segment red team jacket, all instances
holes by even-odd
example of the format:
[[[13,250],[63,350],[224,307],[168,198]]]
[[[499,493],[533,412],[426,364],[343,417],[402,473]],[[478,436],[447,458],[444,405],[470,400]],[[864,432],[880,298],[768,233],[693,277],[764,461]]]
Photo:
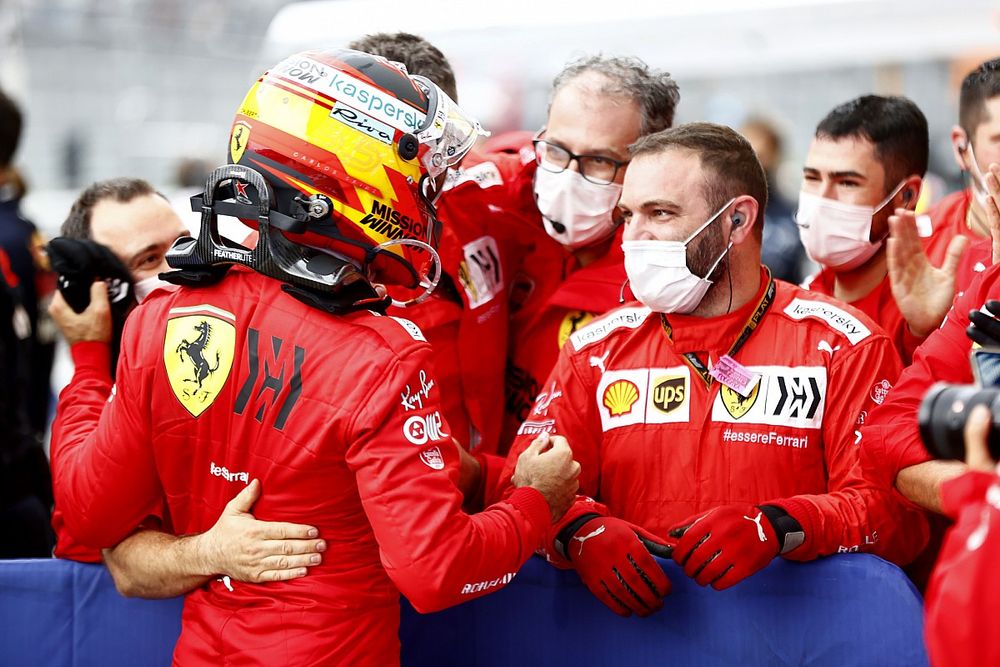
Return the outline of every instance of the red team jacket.
[[[943,509],[956,523],[949,533],[928,589],[926,601],[926,637],[931,662],[937,667],[961,667],[990,666],[1000,664],[1000,643],[996,638],[996,620],[1000,607],[996,571],[1000,558],[1000,479],[997,475],[976,471],[946,482],[942,486]]]
[[[175,660],[181,664],[274,665],[350,664],[381,665],[398,662],[398,589],[422,612],[453,605],[504,586],[538,546],[551,521],[548,506],[539,492],[526,488],[474,517],[461,512],[456,451],[441,412],[429,347],[413,323],[363,311],[338,317],[312,309],[284,293],[279,282],[237,267],[217,286],[154,294],[130,316],[125,329],[117,384],[106,401],[98,368],[79,367],[59,402],[60,434],[52,439],[54,490],[68,530],[86,544],[111,547],[128,534],[165,499],[178,535],[209,530],[231,498],[253,478],[261,479],[263,495],[253,510],[260,519],[312,523],[329,545],[322,563],[301,580],[260,585],[216,580],[187,595]]]
[[[486,161],[457,171],[450,176],[437,206],[443,229],[438,249],[447,279],[427,301],[404,309],[392,309],[391,314],[408,318],[418,324],[432,346],[436,376],[440,383],[443,410],[456,438],[466,447],[477,452],[496,453],[500,440],[505,364],[503,352],[508,344],[508,292],[515,265],[525,251],[514,215],[493,203],[504,182],[500,170],[493,162]]]
[[[910,363],[914,351],[925,340],[912,334],[894,299],[888,275],[867,295],[848,304],[865,314],[879,325],[889,336],[900,355],[904,366]],[[830,269],[824,268],[803,285],[810,291],[834,297],[834,289],[835,273]]]
[[[868,475],[887,484],[894,484],[896,476],[901,469],[931,460],[921,440],[918,422],[918,410],[924,396],[934,383],[971,384],[974,380],[971,369],[969,355],[973,343],[964,332],[969,325],[968,311],[982,309],[986,300],[1000,298],[1000,265],[994,265],[982,272],[955,301],[941,328],[933,333],[917,351],[911,365],[904,370],[885,403],[871,415],[863,430],[863,459]]]
[[[506,452],[523,420],[527,419],[536,397],[544,388],[542,384],[555,365],[561,350],[571,335],[598,316],[620,305],[619,299],[626,276],[620,228],[606,255],[583,267],[578,267],[572,255],[547,236],[538,244],[560,254],[559,262],[552,264],[550,272],[537,271],[534,280],[535,292],[511,320],[511,342],[508,354],[505,418],[500,450]],[[532,259],[533,268],[538,269],[538,259]]]
[[[731,315],[708,319],[671,314],[672,341],[658,315],[638,304],[615,310],[571,336],[511,451],[504,476],[508,478],[516,457],[540,431],[565,435],[581,465],[580,490],[596,500],[581,497],[547,537],[548,545],[562,527],[587,511],[612,515],[636,523],[661,536],[677,522],[713,507],[730,503],[774,504],[783,508],[802,525],[807,540],[785,556],[798,561],[844,551],[868,551],[901,563],[917,555],[926,538],[926,526],[917,514],[911,523],[899,524],[894,513],[899,504],[887,490],[873,488],[861,479],[857,425],[884,397],[901,368],[890,340],[867,317],[832,300],[776,280],[773,303],[734,359],[762,376],[747,398],[714,381],[708,386],[682,355],[696,352],[704,363],[725,354],[750,321],[764,296],[768,277],[762,268],[762,287],[756,298]]]
[[[939,267],[944,259],[947,247],[952,239],[958,235],[966,236],[972,242],[984,239],[970,230],[967,224],[967,216],[970,199],[972,195],[970,189],[966,189],[947,195],[925,213],[931,219],[932,229],[931,235],[924,242],[925,251],[932,264]]]
[[[626,280],[620,228],[611,240],[605,254],[586,266],[581,266],[573,254],[546,233],[534,199],[533,180],[537,166],[531,144],[526,144],[516,154],[500,153],[489,156],[501,173],[503,187],[492,191],[494,204],[514,213],[513,227],[521,244],[510,287],[510,326],[505,387],[504,418],[500,442],[500,453],[505,453],[532,406],[568,337],[597,316],[619,306],[623,286]]]
[[[958,296],[968,288],[976,277],[992,265],[992,239],[979,239],[972,242],[961,259],[956,275],[956,291]]]

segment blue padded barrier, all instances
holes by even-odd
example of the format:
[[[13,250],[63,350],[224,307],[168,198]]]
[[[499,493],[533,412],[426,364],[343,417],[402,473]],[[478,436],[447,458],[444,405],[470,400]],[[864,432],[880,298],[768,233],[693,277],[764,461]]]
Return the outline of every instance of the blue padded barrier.
[[[418,615],[404,603],[402,626],[403,662],[407,667],[573,665],[838,665],[926,665],[920,596],[898,568],[872,556],[852,554],[799,564],[778,560],[754,577],[724,592],[699,588],[671,562],[662,563],[674,586],[661,612],[649,618],[620,619],[592,597],[572,572],[559,571],[533,557],[507,588],[462,606],[431,615]],[[120,598],[104,567],[56,560],[0,561],[0,666],[87,667],[109,665],[169,665],[172,646],[179,632],[181,600],[145,601]]]

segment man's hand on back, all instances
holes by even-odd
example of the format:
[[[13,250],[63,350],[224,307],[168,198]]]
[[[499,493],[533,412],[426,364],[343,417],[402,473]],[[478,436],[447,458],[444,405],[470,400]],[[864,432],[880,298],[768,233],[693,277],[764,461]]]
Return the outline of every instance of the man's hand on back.
[[[229,502],[214,526],[207,532],[195,537],[206,573],[228,575],[234,580],[257,583],[295,579],[307,575],[308,568],[319,564],[327,545],[318,535],[317,529],[311,526],[281,522],[258,521],[249,511],[260,495],[260,481],[254,480]]]

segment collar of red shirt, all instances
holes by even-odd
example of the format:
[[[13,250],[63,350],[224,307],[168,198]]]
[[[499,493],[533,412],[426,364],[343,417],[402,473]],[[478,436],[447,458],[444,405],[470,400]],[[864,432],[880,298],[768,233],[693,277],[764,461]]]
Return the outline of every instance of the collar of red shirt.
[[[760,275],[760,285],[756,294],[738,309],[725,315],[707,318],[685,315],[672,314],[667,317],[672,329],[672,343],[675,350],[682,354],[690,352],[708,352],[713,360],[726,353],[742,332],[748,320],[762,298],[767,287],[767,275],[765,269],[761,266]],[[661,323],[657,317],[657,327]]]

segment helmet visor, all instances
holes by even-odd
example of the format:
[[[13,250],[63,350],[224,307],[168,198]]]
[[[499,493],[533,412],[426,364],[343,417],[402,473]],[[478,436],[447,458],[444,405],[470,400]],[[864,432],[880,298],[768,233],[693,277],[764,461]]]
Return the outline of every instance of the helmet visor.
[[[480,136],[489,136],[489,132],[485,131],[478,121],[465,112],[443,91],[425,77],[413,76],[414,80],[426,91],[430,105],[430,109],[422,126],[416,134],[418,140],[430,149],[421,157],[421,162],[432,178],[436,178],[448,168],[456,166],[472,148]]]

